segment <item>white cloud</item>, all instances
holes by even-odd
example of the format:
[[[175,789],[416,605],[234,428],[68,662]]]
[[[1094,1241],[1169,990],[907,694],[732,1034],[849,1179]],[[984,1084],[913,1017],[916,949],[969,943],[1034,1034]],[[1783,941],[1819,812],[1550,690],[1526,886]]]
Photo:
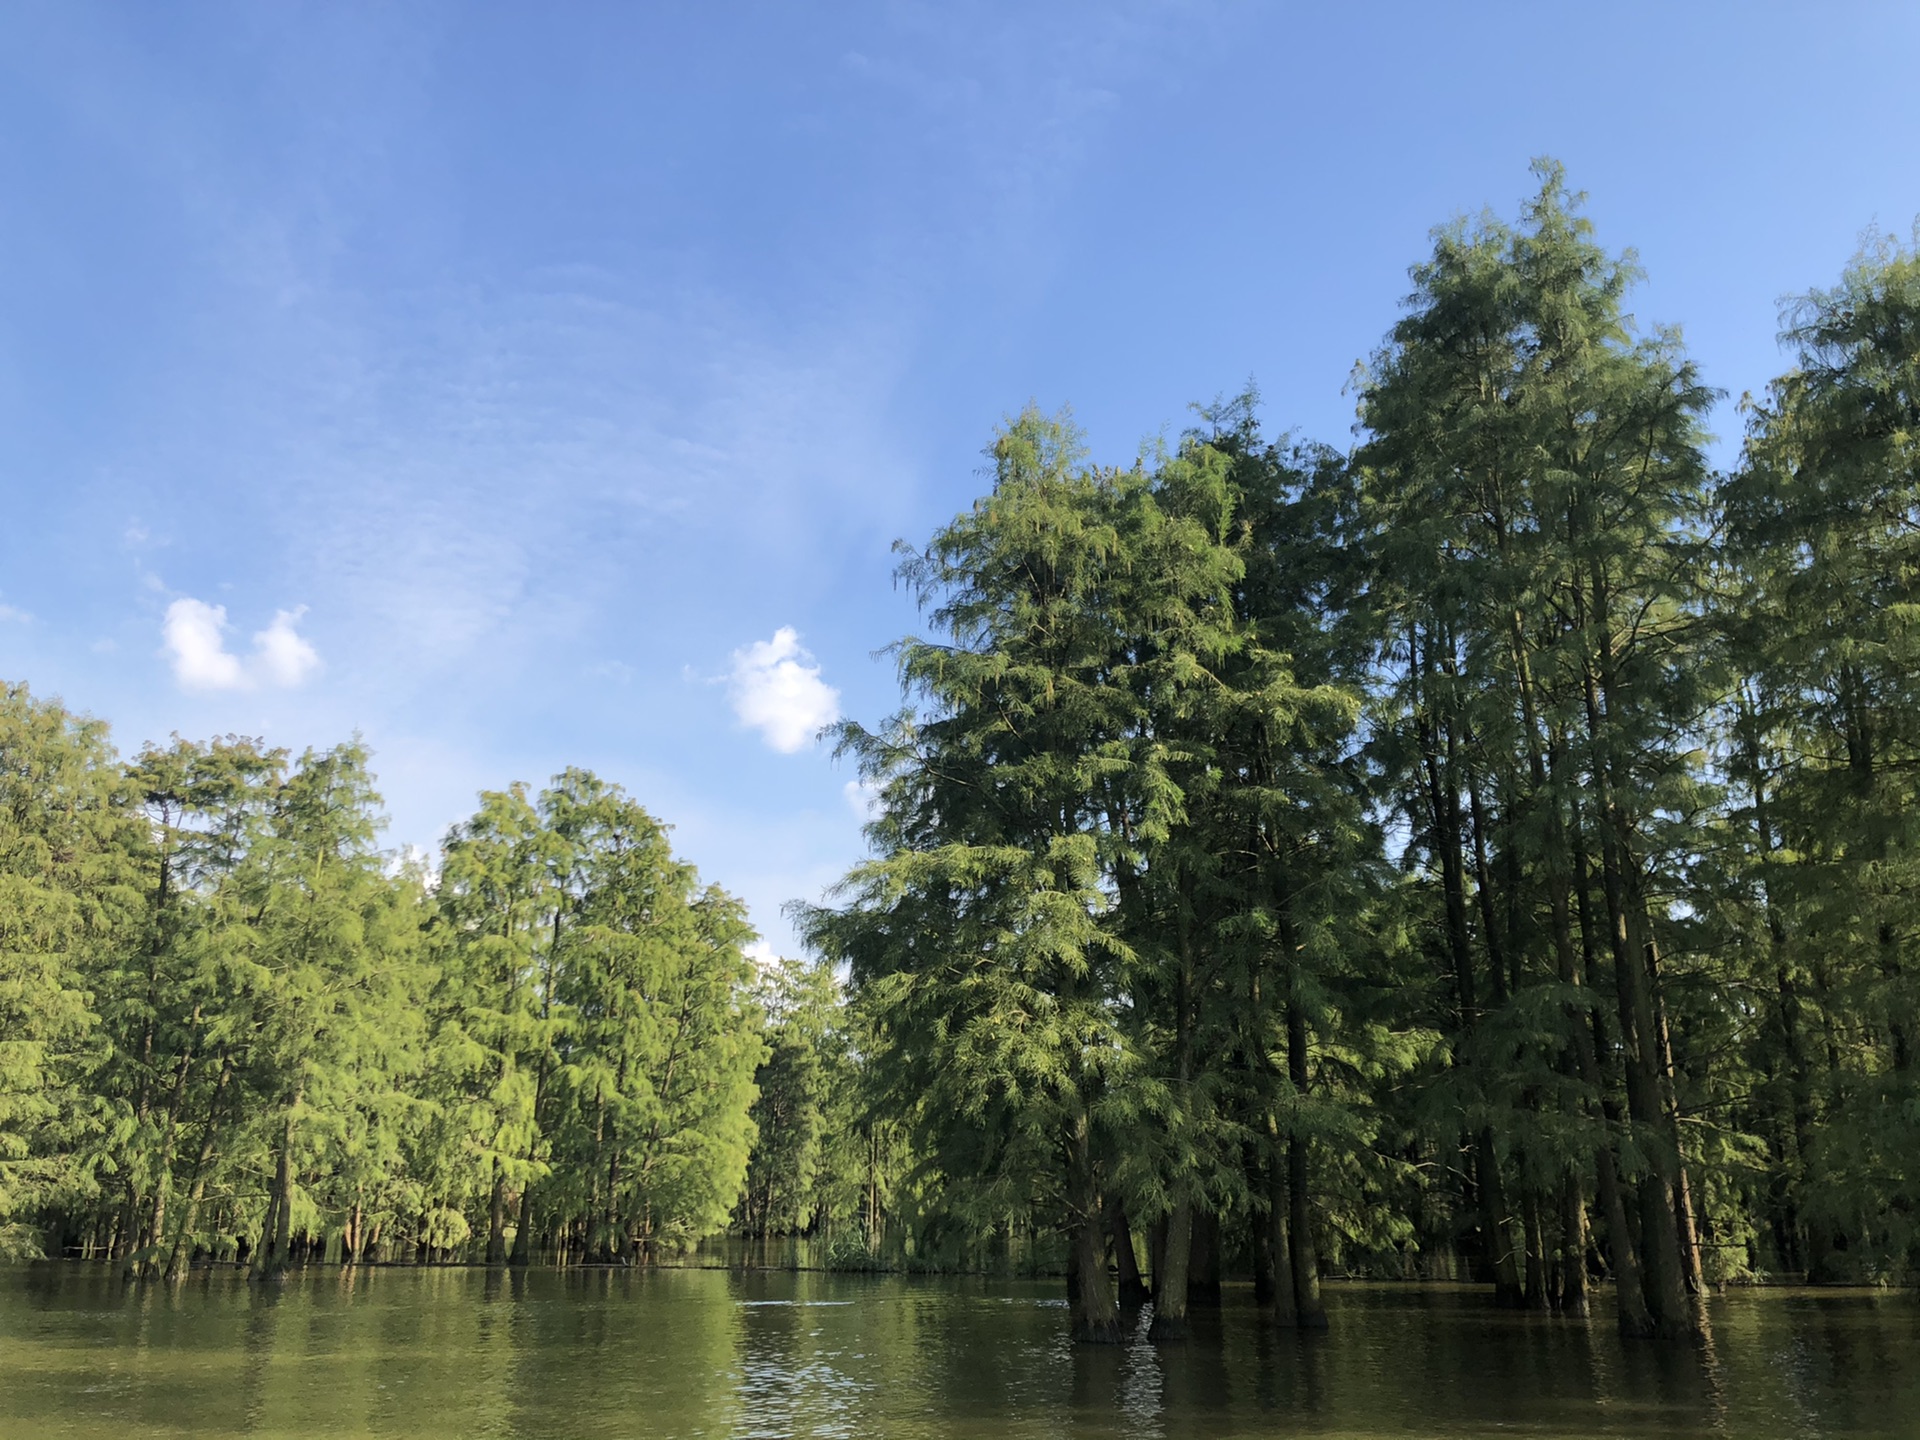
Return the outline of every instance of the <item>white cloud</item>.
[[[226,649],[225,635],[230,628],[225,608],[184,596],[169,605],[163,624],[165,646],[177,683],[189,690],[246,690],[262,683],[283,688],[296,687],[320,667],[318,652],[294,628],[305,608],[277,611],[271,625],[253,635],[253,654],[245,660]]]
[[[10,605],[0,604],[0,623],[10,623],[31,624],[33,619],[32,615],[26,611]]]
[[[839,719],[839,692],[821,679],[821,672],[791,626],[782,626],[770,641],[756,642],[733,652],[728,687],[734,711],[742,723],[759,731],[768,745],[781,753],[794,754],[806,746],[821,728]]]
[[[227,628],[225,608],[183,597],[169,605],[163,625],[165,647],[170,656],[176,680],[183,688],[208,690],[244,688],[248,682],[240,659],[225,649],[223,633]]]
[[[268,628],[255,634],[254,666],[270,683],[287,688],[297,687],[321,665],[314,647],[294,630],[294,624],[306,613],[303,605],[291,611],[279,610]]]
[[[743,953],[762,970],[769,970],[778,967],[780,958],[773,944],[766,940],[757,940],[744,947]]]

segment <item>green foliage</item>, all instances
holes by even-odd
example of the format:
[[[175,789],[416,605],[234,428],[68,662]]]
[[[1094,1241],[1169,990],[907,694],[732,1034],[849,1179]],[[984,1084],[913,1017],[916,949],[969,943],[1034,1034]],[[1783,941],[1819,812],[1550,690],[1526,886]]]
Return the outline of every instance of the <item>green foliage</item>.
[[[1920,272],[1911,250],[1881,241],[1790,316],[1801,364],[1756,406],[1740,471],[1716,480],[1703,457],[1709,390],[1672,329],[1637,330],[1627,307],[1637,264],[1601,248],[1558,167],[1545,161],[1518,225],[1481,216],[1437,229],[1401,321],[1356,378],[1363,443],[1352,456],[1260,439],[1252,394],[1203,412],[1201,428],[1122,471],[1091,466],[1071,425],[1027,411],[994,440],[994,489],[903,565],[938,633],[896,647],[909,709],[875,732],[847,725],[841,739],[881,798],[872,855],[806,927],[875,1028],[864,1080],[874,1112],[899,1118],[949,1214],[981,1235],[1024,1223],[1073,1232],[1099,1204],[1182,1234],[1203,1215],[1269,1280],[1290,1244],[1299,1305],[1311,1304],[1313,1255],[1389,1271],[1485,1275],[1512,1304],[1584,1306],[1589,1271],[1610,1268],[1629,1331],[1680,1334],[1698,1323],[1687,1290],[1781,1268],[1832,1278],[1910,1275],[1914,1259],[1915,867],[1915,436],[1920,430]]]
[[[1675,331],[1633,324],[1634,257],[1603,249],[1558,167],[1546,161],[1516,223],[1479,215],[1437,229],[1399,322],[1356,376],[1361,442],[1351,455],[1261,434],[1252,392],[1202,410],[1195,429],[1117,469],[1092,464],[1070,419],[1025,410],[993,438],[991,491],[901,559],[930,631],[894,647],[906,708],[838,739],[877,798],[868,852],[826,904],[796,912],[818,963],[751,964],[745,911],[673,855],[665,828],[620,789],[583,770],[483,795],[432,871],[382,853],[368,758],[356,743],[293,759],[240,736],[150,749],[121,766],[99,726],[11,686],[0,692],[0,1250],[102,1254],[142,1271],[250,1250],[263,1275],[328,1243],[338,1255],[634,1261],[730,1227],[753,1244],[798,1235],[843,1267],[1070,1264],[1078,1333],[1117,1335],[1106,1259],[1149,1258],[1163,1340],[1224,1265],[1251,1271],[1279,1318],[1315,1323],[1320,1269],[1481,1277],[1508,1303],[1581,1311],[1591,1276],[1607,1275],[1629,1332],[1679,1336],[1699,1323],[1691,1291],[1766,1274],[1910,1281],[1920,1257],[1920,256],[1882,238],[1787,314],[1794,367],[1754,403],[1735,472],[1710,475],[1702,423],[1713,401]]]
[[[57,702],[37,702],[22,684],[0,687],[0,1255],[36,1253],[40,1245],[29,1221],[38,1207],[83,1183],[77,1152],[99,1129],[101,1119],[87,1092],[86,1079],[100,1058],[100,1042],[88,982],[133,946],[141,920],[134,882],[139,848],[125,785],[101,725],[65,711]]]
[[[618,789],[571,770],[533,804],[523,788],[483,795],[480,813],[450,833],[440,874],[394,860],[375,846],[381,821],[364,750],[355,743],[290,759],[239,737],[149,749],[121,768],[98,726],[10,687],[0,699],[0,1020],[0,1221],[7,1250],[105,1254],[139,1272],[180,1274],[196,1252],[231,1258],[245,1242],[257,1273],[271,1274],[323,1241],[350,1255],[481,1253],[503,1261],[509,1220],[548,1253],[623,1258],[719,1229],[741,1188],[751,1137],[752,1076],[762,1050],[741,906],[671,857],[663,829]]]

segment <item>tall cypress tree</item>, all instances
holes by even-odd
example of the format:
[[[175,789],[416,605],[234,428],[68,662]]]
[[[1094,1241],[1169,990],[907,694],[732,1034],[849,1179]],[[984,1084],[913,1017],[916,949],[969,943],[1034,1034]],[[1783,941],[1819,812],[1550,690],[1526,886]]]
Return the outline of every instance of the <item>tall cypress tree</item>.
[[[848,724],[841,740],[878,788],[882,815],[872,828],[880,853],[847,877],[844,907],[806,915],[809,938],[868,994],[889,1082],[921,1124],[927,1147],[982,1217],[1029,1208],[1063,1236],[1069,1249],[1074,1334],[1088,1341],[1118,1338],[1116,1302],[1106,1270],[1099,1157],[1103,1124],[1128,1108],[1138,1052],[1121,1014],[1133,959],[1118,932],[1110,890],[1133,839],[1109,824],[1111,789],[1128,785],[1136,724],[1132,694],[1112,679],[1124,656],[1112,595],[1144,506],[1144,477],[1087,468],[1072,426],[1028,410],[994,442],[994,490],[902,567],[943,637],[902,641],[896,649],[904,688],[921,708],[876,733]]]
[[[1724,621],[1743,682],[1729,710],[1725,753],[1743,804],[1737,817],[1747,849],[1757,980],[1769,1020],[1755,1056],[1771,1113],[1756,1119],[1771,1137],[1781,1182],[1772,1198],[1777,1251],[1816,1279],[1865,1278],[1920,1259],[1911,1215],[1920,1186],[1914,1155],[1920,982],[1914,947],[1920,928],[1920,795],[1912,780],[1920,746],[1920,629],[1920,257],[1883,238],[1859,254],[1833,289],[1814,291],[1793,306],[1784,338],[1797,362],[1752,409],[1742,465],[1723,487],[1730,586]]]
[[[1410,814],[1439,886],[1441,949],[1454,983],[1457,1100],[1485,1258],[1501,1298],[1516,1303],[1548,1277],[1527,1284],[1519,1263],[1543,1244],[1534,1193],[1564,1170],[1563,1248],[1582,1250],[1578,1135],[1605,1126],[1590,1153],[1628,1332],[1683,1333],[1696,1323],[1686,1291],[1698,1257],[1659,967],[1661,813],[1692,780],[1689,737],[1707,703],[1696,575],[1704,480],[1700,420],[1711,400],[1669,331],[1636,337],[1622,305],[1635,269],[1601,251],[1556,165],[1541,163],[1541,186],[1517,231],[1485,218],[1438,231],[1433,259],[1417,269],[1409,311],[1367,373],[1360,414],[1371,436],[1363,452],[1389,673],[1395,677]],[[1539,1008],[1521,992],[1548,983],[1563,997],[1564,1027],[1551,1039],[1526,1022]],[[1570,1123],[1554,1135],[1526,1122],[1548,1096]],[[1614,1002],[1610,1029],[1587,988],[1609,971]],[[1614,1042],[1620,1047],[1624,1108],[1603,1068]]]

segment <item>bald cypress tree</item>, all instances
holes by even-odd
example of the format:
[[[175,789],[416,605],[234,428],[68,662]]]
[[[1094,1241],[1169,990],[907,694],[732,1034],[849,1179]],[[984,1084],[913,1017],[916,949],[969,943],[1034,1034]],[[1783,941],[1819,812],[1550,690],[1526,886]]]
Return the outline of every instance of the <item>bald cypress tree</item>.
[[[1748,855],[1744,877],[1755,922],[1748,930],[1768,1022],[1752,1054],[1767,1102],[1756,1123],[1771,1136],[1777,1171],[1772,1220],[1780,1259],[1817,1279],[1862,1279],[1920,1264],[1913,1214],[1920,1183],[1915,1164],[1916,1046],[1920,1044],[1920,829],[1914,769],[1920,754],[1920,628],[1920,257],[1883,237],[1858,254],[1835,287],[1810,293],[1791,307],[1784,337],[1797,362],[1751,410],[1742,464],[1721,489],[1728,527],[1729,592],[1723,620],[1743,681],[1729,709],[1725,755],[1741,804],[1735,815]]]
[[[80,1200],[89,1184],[80,1159],[99,1135],[90,1094],[92,1075],[103,1053],[91,990],[96,981],[116,973],[139,943],[142,916],[136,865],[140,836],[104,725],[32,696],[24,685],[0,685],[0,1255],[35,1255],[41,1248],[39,1220],[46,1209]]]
[[[258,918],[249,969],[259,1015],[255,1059],[263,1103],[251,1124],[271,1166],[266,1215],[251,1269],[255,1278],[272,1279],[289,1265],[293,1236],[308,1233],[330,1205],[323,1186],[338,1169],[324,1158],[352,1116],[379,1102],[405,1071],[422,989],[417,965],[419,913],[406,889],[389,884],[374,842],[380,819],[363,748],[352,743],[323,752],[307,751],[279,792],[266,833],[256,846],[242,884]]]
[[[1124,659],[1115,596],[1146,501],[1142,475],[1087,468],[1073,427],[1028,410],[993,444],[994,490],[901,567],[938,627],[938,639],[909,638],[895,647],[903,685],[916,707],[879,732],[847,724],[840,739],[878,789],[877,854],[847,877],[843,906],[804,917],[812,943],[850,969],[878,1028],[880,1074],[919,1125],[927,1146],[976,1217],[1027,1209],[1067,1242],[1074,1334],[1092,1342],[1118,1338],[1116,1302],[1106,1270],[1099,1162],[1102,1128],[1129,1109],[1138,1048],[1121,1017],[1133,958],[1118,930],[1112,897],[1115,869],[1135,839],[1110,824],[1110,793],[1130,780],[1135,699],[1114,677]]]
[[[1670,332],[1637,337],[1622,305],[1636,270],[1597,247],[1558,166],[1541,164],[1541,187],[1516,230],[1487,218],[1437,231],[1433,259],[1417,268],[1407,314],[1367,372],[1362,395],[1365,483],[1399,762],[1417,843],[1437,888],[1437,950],[1452,980],[1455,1064],[1446,1081],[1478,1210],[1479,1248],[1501,1298],[1515,1304],[1547,1284],[1541,1249],[1543,1191],[1559,1177],[1564,1253],[1583,1252],[1581,1188],[1598,1187],[1626,1331],[1682,1334],[1695,1324],[1686,1292],[1696,1250],[1660,975],[1662,815],[1695,780],[1690,743],[1710,696],[1697,578],[1705,477],[1700,420],[1711,400]],[[1563,1023],[1543,1031],[1536,986],[1559,998]],[[1543,1112],[1566,1119],[1553,1129],[1532,1122]]]

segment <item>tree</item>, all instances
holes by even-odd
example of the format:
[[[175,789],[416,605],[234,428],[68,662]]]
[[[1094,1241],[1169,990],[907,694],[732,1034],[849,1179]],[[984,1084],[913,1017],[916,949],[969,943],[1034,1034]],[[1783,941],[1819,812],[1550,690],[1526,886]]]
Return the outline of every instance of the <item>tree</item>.
[[[1028,410],[994,442],[994,491],[901,567],[947,640],[908,639],[896,647],[904,689],[926,708],[874,733],[849,722],[840,737],[880,795],[876,858],[854,870],[843,886],[846,905],[805,915],[810,941],[870,998],[883,1081],[977,1221],[1029,1206],[1068,1240],[1074,1334],[1092,1342],[1118,1338],[1116,1303],[1105,1271],[1098,1130],[1110,1118],[1125,1118],[1137,1055],[1121,1016],[1132,956],[1114,928],[1115,869],[1130,839],[1108,826],[1108,791],[1129,772],[1132,702],[1124,686],[1108,683],[1121,656],[1109,591],[1145,499],[1140,475],[1086,470],[1073,427]]]
[[[1920,754],[1916,665],[1920,650],[1920,257],[1882,237],[1858,254],[1834,289],[1813,291],[1792,308],[1783,341],[1797,349],[1797,365],[1751,408],[1743,463],[1721,489],[1728,530],[1724,624],[1743,682],[1726,711],[1725,761],[1743,804],[1734,815],[1749,859],[1743,872],[1756,993],[1767,1020],[1752,1056],[1766,1098],[1755,1126],[1769,1135],[1781,1182],[1769,1198],[1777,1253],[1816,1279],[1876,1277],[1920,1259],[1911,1216],[1920,1193],[1915,1068],[1920,992],[1913,952],[1920,921],[1915,761]]]
[[[260,1143],[272,1158],[273,1174],[252,1273],[257,1278],[274,1278],[287,1266],[297,1217],[305,1230],[320,1207],[302,1179],[329,1141],[338,1142],[354,1116],[371,1113],[396,1076],[410,1068],[422,979],[417,968],[418,906],[409,889],[388,884],[373,842],[379,820],[364,751],[355,743],[324,752],[308,751],[282,787],[266,830],[240,883],[257,919],[251,974],[260,1016],[254,1063],[266,1103],[254,1121]]]
[[[41,1248],[34,1221],[45,1207],[78,1197],[87,1183],[74,1161],[97,1121],[86,1086],[97,1059],[97,1019],[89,995],[93,977],[113,971],[140,932],[135,863],[139,840],[104,725],[33,697],[23,684],[0,686],[0,1255],[33,1254]]]
[[[1700,780],[1689,742],[1712,696],[1697,582],[1704,480],[1700,420],[1711,401],[1670,331],[1636,338],[1621,303],[1637,272],[1597,247],[1558,166],[1540,162],[1541,187],[1517,232],[1487,218],[1442,228],[1403,319],[1365,375],[1360,416],[1371,436],[1360,457],[1377,560],[1374,591],[1396,710],[1394,747],[1417,843],[1438,881],[1442,953],[1454,984],[1455,1067],[1446,1079],[1464,1132],[1484,1254],[1503,1299],[1546,1291],[1540,1187],[1561,1173],[1563,1279],[1577,1292],[1585,1224],[1576,1165],[1591,1154],[1627,1331],[1682,1334],[1697,1323],[1685,1292],[1698,1264],[1659,959],[1670,844],[1665,824]],[[1609,969],[1616,1005],[1610,1030],[1590,988]],[[1625,1110],[1602,1066],[1618,1044]],[[1507,1169],[1535,1177],[1514,1206]],[[1513,1241],[1514,1210],[1522,1211],[1523,1247]],[[1542,1113],[1565,1118],[1551,1128],[1529,1122]]]

